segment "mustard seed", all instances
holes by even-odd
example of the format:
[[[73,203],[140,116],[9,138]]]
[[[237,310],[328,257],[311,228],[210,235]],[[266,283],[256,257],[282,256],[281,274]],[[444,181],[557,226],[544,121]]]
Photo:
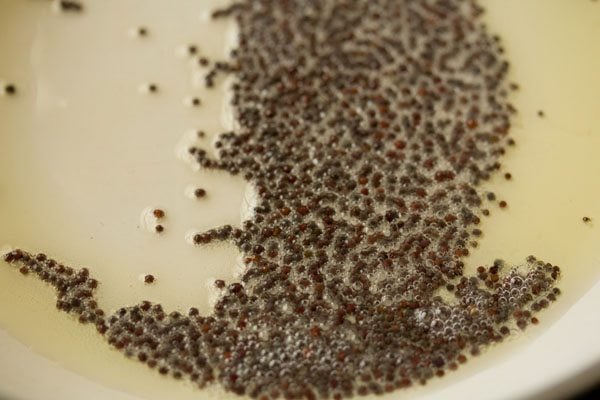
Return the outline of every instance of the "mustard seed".
[[[165,214],[164,210],[160,209],[154,209],[152,213],[155,218],[160,219],[165,217]]]
[[[17,91],[17,89],[15,85],[13,84],[5,84],[3,88],[4,93],[7,95],[11,96],[16,95]]]

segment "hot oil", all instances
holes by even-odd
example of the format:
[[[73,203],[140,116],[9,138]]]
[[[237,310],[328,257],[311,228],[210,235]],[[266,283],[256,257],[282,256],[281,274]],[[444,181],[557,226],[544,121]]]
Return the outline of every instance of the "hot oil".
[[[484,1],[490,28],[501,35],[512,64],[512,78],[521,86],[514,96],[514,105],[520,111],[514,121],[513,136],[518,144],[513,148],[509,148],[503,162],[504,167],[483,189],[495,192],[499,201],[505,199],[509,205],[505,212],[490,204],[491,217],[483,220],[484,235],[479,249],[473,252],[470,262],[471,267],[491,262],[490,254],[505,259],[510,265],[520,264],[529,253],[561,267],[563,272],[560,284],[564,295],[554,308],[564,311],[599,279],[600,267],[597,245],[599,237],[598,224],[600,188],[594,184],[594,176],[599,173],[600,128],[596,116],[600,108],[600,101],[597,95],[600,85],[595,72],[600,66],[600,51],[592,42],[600,33],[600,15],[594,2],[577,2],[568,6],[559,1],[500,2]],[[504,172],[512,173],[512,179],[506,180]],[[591,222],[585,222],[584,217],[590,218]]]
[[[157,0],[136,8],[136,2],[91,2],[82,16],[57,16],[41,4],[6,0],[0,23],[0,46],[8,56],[0,60],[0,79],[13,79],[19,86],[19,95],[11,99],[0,98],[0,130],[2,195],[0,246],[5,244],[47,253],[74,266],[86,265],[102,283],[98,294],[105,310],[146,299],[162,303],[168,310],[199,306],[205,314],[210,308],[210,283],[216,278],[234,280],[237,254],[233,247],[194,248],[185,241],[190,230],[201,230],[227,223],[239,225],[247,188],[242,179],[193,170],[178,160],[182,146],[193,140],[193,128],[205,131],[208,137],[198,140],[198,146],[211,150],[211,137],[229,127],[222,124],[223,89],[208,91],[194,85],[193,75],[200,70],[179,53],[181,46],[196,42],[200,53],[215,59],[226,58],[225,43],[231,26],[200,17],[219,2],[182,2],[169,11]],[[600,221],[597,186],[592,182],[600,167],[595,151],[600,148],[600,136],[594,112],[598,110],[599,83],[591,78],[600,67],[600,55],[591,38],[598,36],[597,5],[586,1],[565,5],[563,1],[524,1],[485,1],[490,29],[501,35],[512,64],[512,79],[522,87],[513,97],[518,112],[512,134],[518,144],[503,157],[504,170],[481,188],[509,202],[506,211],[490,202],[491,217],[482,219],[483,236],[467,262],[470,274],[479,265],[488,265],[498,256],[511,265],[522,263],[529,253],[562,267],[561,299],[542,315],[541,328],[528,328],[526,335],[531,339],[569,308],[598,278],[597,225]],[[0,300],[4,305],[0,310],[0,325],[18,339],[62,365],[100,382],[151,398],[214,396],[215,392],[197,392],[176,381],[157,379],[157,374],[111,350],[96,334],[55,310],[52,292],[34,279],[24,279],[13,269],[0,268]],[[148,206],[166,210],[163,235],[147,232],[139,217]],[[471,361],[454,379],[494,362],[496,355]],[[189,185],[207,188],[207,198],[194,201],[184,194]],[[159,88],[156,94],[140,94],[139,87],[153,81]],[[183,106],[184,100],[196,95],[203,100],[199,108]],[[157,279],[153,285],[144,285],[138,276],[151,272]],[[142,25],[148,29],[147,37],[134,37],[129,32]],[[49,329],[43,332],[30,329],[40,318]],[[454,378],[448,378],[427,386],[447,385]],[[503,172],[510,172],[513,178],[506,182]],[[592,219],[591,223],[582,222],[584,215]]]

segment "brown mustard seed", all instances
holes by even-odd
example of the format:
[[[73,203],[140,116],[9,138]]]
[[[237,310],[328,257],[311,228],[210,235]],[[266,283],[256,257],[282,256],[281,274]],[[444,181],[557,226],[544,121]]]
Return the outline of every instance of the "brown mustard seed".
[[[6,84],[5,86],[4,84],[3,90],[5,94],[11,96],[16,95],[17,91],[17,89],[15,85],[13,84]]]
[[[164,226],[160,224],[159,224],[155,226],[155,232],[160,233],[164,232]]]
[[[152,213],[155,218],[160,219],[165,217],[165,214],[164,210],[160,209],[154,209]]]
[[[155,281],[155,277],[153,275],[149,274],[148,274],[144,276],[144,281],[146,284],[150,284],[154,282]]]
[[[58,4],[59,9],[64,12],[75,12],[73,13],[82,12],[83,10],[83,6],[80,2],[72,0],[58,0],[57,4]]]
[[[206,196],[206,190],[202,188],[197,188],[196,190],[195,188],[194,194],[196,198],[202,198]]]
[[[198,49],[196,45],[191,44],[186,47],[186,51],[188,55],[195,55],[198,51]]]
[[[225,285],[225,281],[221,280],[216,280],[215,282],[215,286],[220,289],[223,289],[224,288],[226,284]]]

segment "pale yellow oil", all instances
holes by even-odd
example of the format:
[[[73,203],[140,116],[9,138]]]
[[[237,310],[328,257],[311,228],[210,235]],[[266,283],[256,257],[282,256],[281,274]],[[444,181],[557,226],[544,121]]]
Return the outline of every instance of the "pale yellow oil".
[[[234,28],[230,22],[207,19],[208,11],[225,1],[89,0],[82,16],[57,15],[45,1],[0,0],[0,81],[16,82],[19,92],[14,98],[0,97],[0,249],[14,247],[42,251],[73,266],[86,266],[102,283],[98,291],[102,308],[109,310],[146,299],[162,303],[166,308],[184,310],[193,305],[208,313],[214,295],[210,283],[217,278],[233,281],[239,271],[236,249],[226,246],[195,248],[185,239],[192,232],[226,224],[239,225],[252,201],[251,190],[241,178],[192,169],[181,150],[191,142],[210,151],[215,134],[231,128],[224,81],[213,91],[202,88],[202,69],[182,52],[182,45],[196,44],[200,55],[225,60]],[[488,28],[501,36],[511,63],[511,79],[521,85],[513,100],[518,112],[512,133],[518,144],[505,155],[503,172],[484,185],[510,204],[505,211],[490,203],[491,216],[482,220],[484,235],[468,261],[469,271],[498,257],[519,265],[530,253],[562,267],[562,295],[559,302],[541,316],[541,327],[528,330],[517,342],[532,340],[573,305],[600,277],[600,184],[600,78],[600,4],[584,0],[486,0]],[[91,328],[81,326],[54,308],[54,293],[43,284],[3,264],[0,268],[0,328],[41,354],[90,379],[151,399],[193,399],[224,396],[218,388],[200,392],[188,384],[164,378],[110,348]],[[485,366],[497,356],[489,354],[473,362],[459,373],[428,386],[446,385]],[[164,234],[151,233],[154,222],[143,214],[155,206],[166,210]],[[209,193],[203,200],[190,199],[189,190],[201,186]],[[149,272],[156,276],[156,284],[146,286],[139,277]],[[147,94],[140,89],[149,82],[158,84],[157,94]],[[185,104],[192,95],[203,99],[198,109]],[[148,29],[147,37],[137,37],[131,32],[141,25]],[[206,138],[195,140],[193,129],[206,131]],[[509,182],[503,178],[504,171],[513,174]],[[593,220],[584,224],[584,215]]]

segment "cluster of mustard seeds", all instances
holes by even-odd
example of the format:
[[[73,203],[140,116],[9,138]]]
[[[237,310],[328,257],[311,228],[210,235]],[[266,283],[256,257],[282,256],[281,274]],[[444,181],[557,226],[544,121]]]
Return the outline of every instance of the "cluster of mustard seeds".
[[[49,258],[44,254],[33,255],[20,250],[15,250],[3,256],[6,262],[19,265],[19,270],[24,276],[32,273],[38,276],[41,280],[50,284],[56,289],[57,295],[56,307],[61,310],[74,315],[81,323],[95,323],[99,332],[104,333],[107,329],[104,319],[104,311],[98,307],[94,294],[99,282],[90,277],[88,268],[76,270]]]
[[[239,174],[255,187],[258,198],[253,215],[239,227],[223,226],[193,236],[196,245],[225,241],[235,244],[243,255],[246,268],[239,283],[214,282],[221,294],[210,316],[202,316],[194,307],[185,315],[146,301],[105,316],[94,301],[95,282],[86,270],[74,271],[44,257],[17,250],[4,257],[26,273],[33,272],[59,290],[58,307],[92,323],[112,346],[163,374],[191,380],[201,387],[215,381],[229,391],[261,399],[334,398],[389,392],[445,375],[491,344],[538,321],[535,313],[547,307],[561,292],[554,286],[561,269],[530,256],[521,268],[509,267],[500,261],[478,268],[474,276],[464,275],[465,260],[484,232],[478,227],[481,216],[491,215],[484,201],[506,208],[508,203],[477,187],[501,168],[500,158],[515,141],[508,136],[514,109],[507,97],[518,86],[507,83],[508,68],[499,39],[488,33],[481,19],[483,10],[472,0],[246,0],[214,13],[213,18],[235,18],[239,28],[239,43],[228,62],[200,62],[209,66],[205,84],[211,88],[221,74],[234,74],[233,103],[238,131],[221,134],[215,144],[219,156],[213,160],[204,149],[189,149],[201,167]]]

